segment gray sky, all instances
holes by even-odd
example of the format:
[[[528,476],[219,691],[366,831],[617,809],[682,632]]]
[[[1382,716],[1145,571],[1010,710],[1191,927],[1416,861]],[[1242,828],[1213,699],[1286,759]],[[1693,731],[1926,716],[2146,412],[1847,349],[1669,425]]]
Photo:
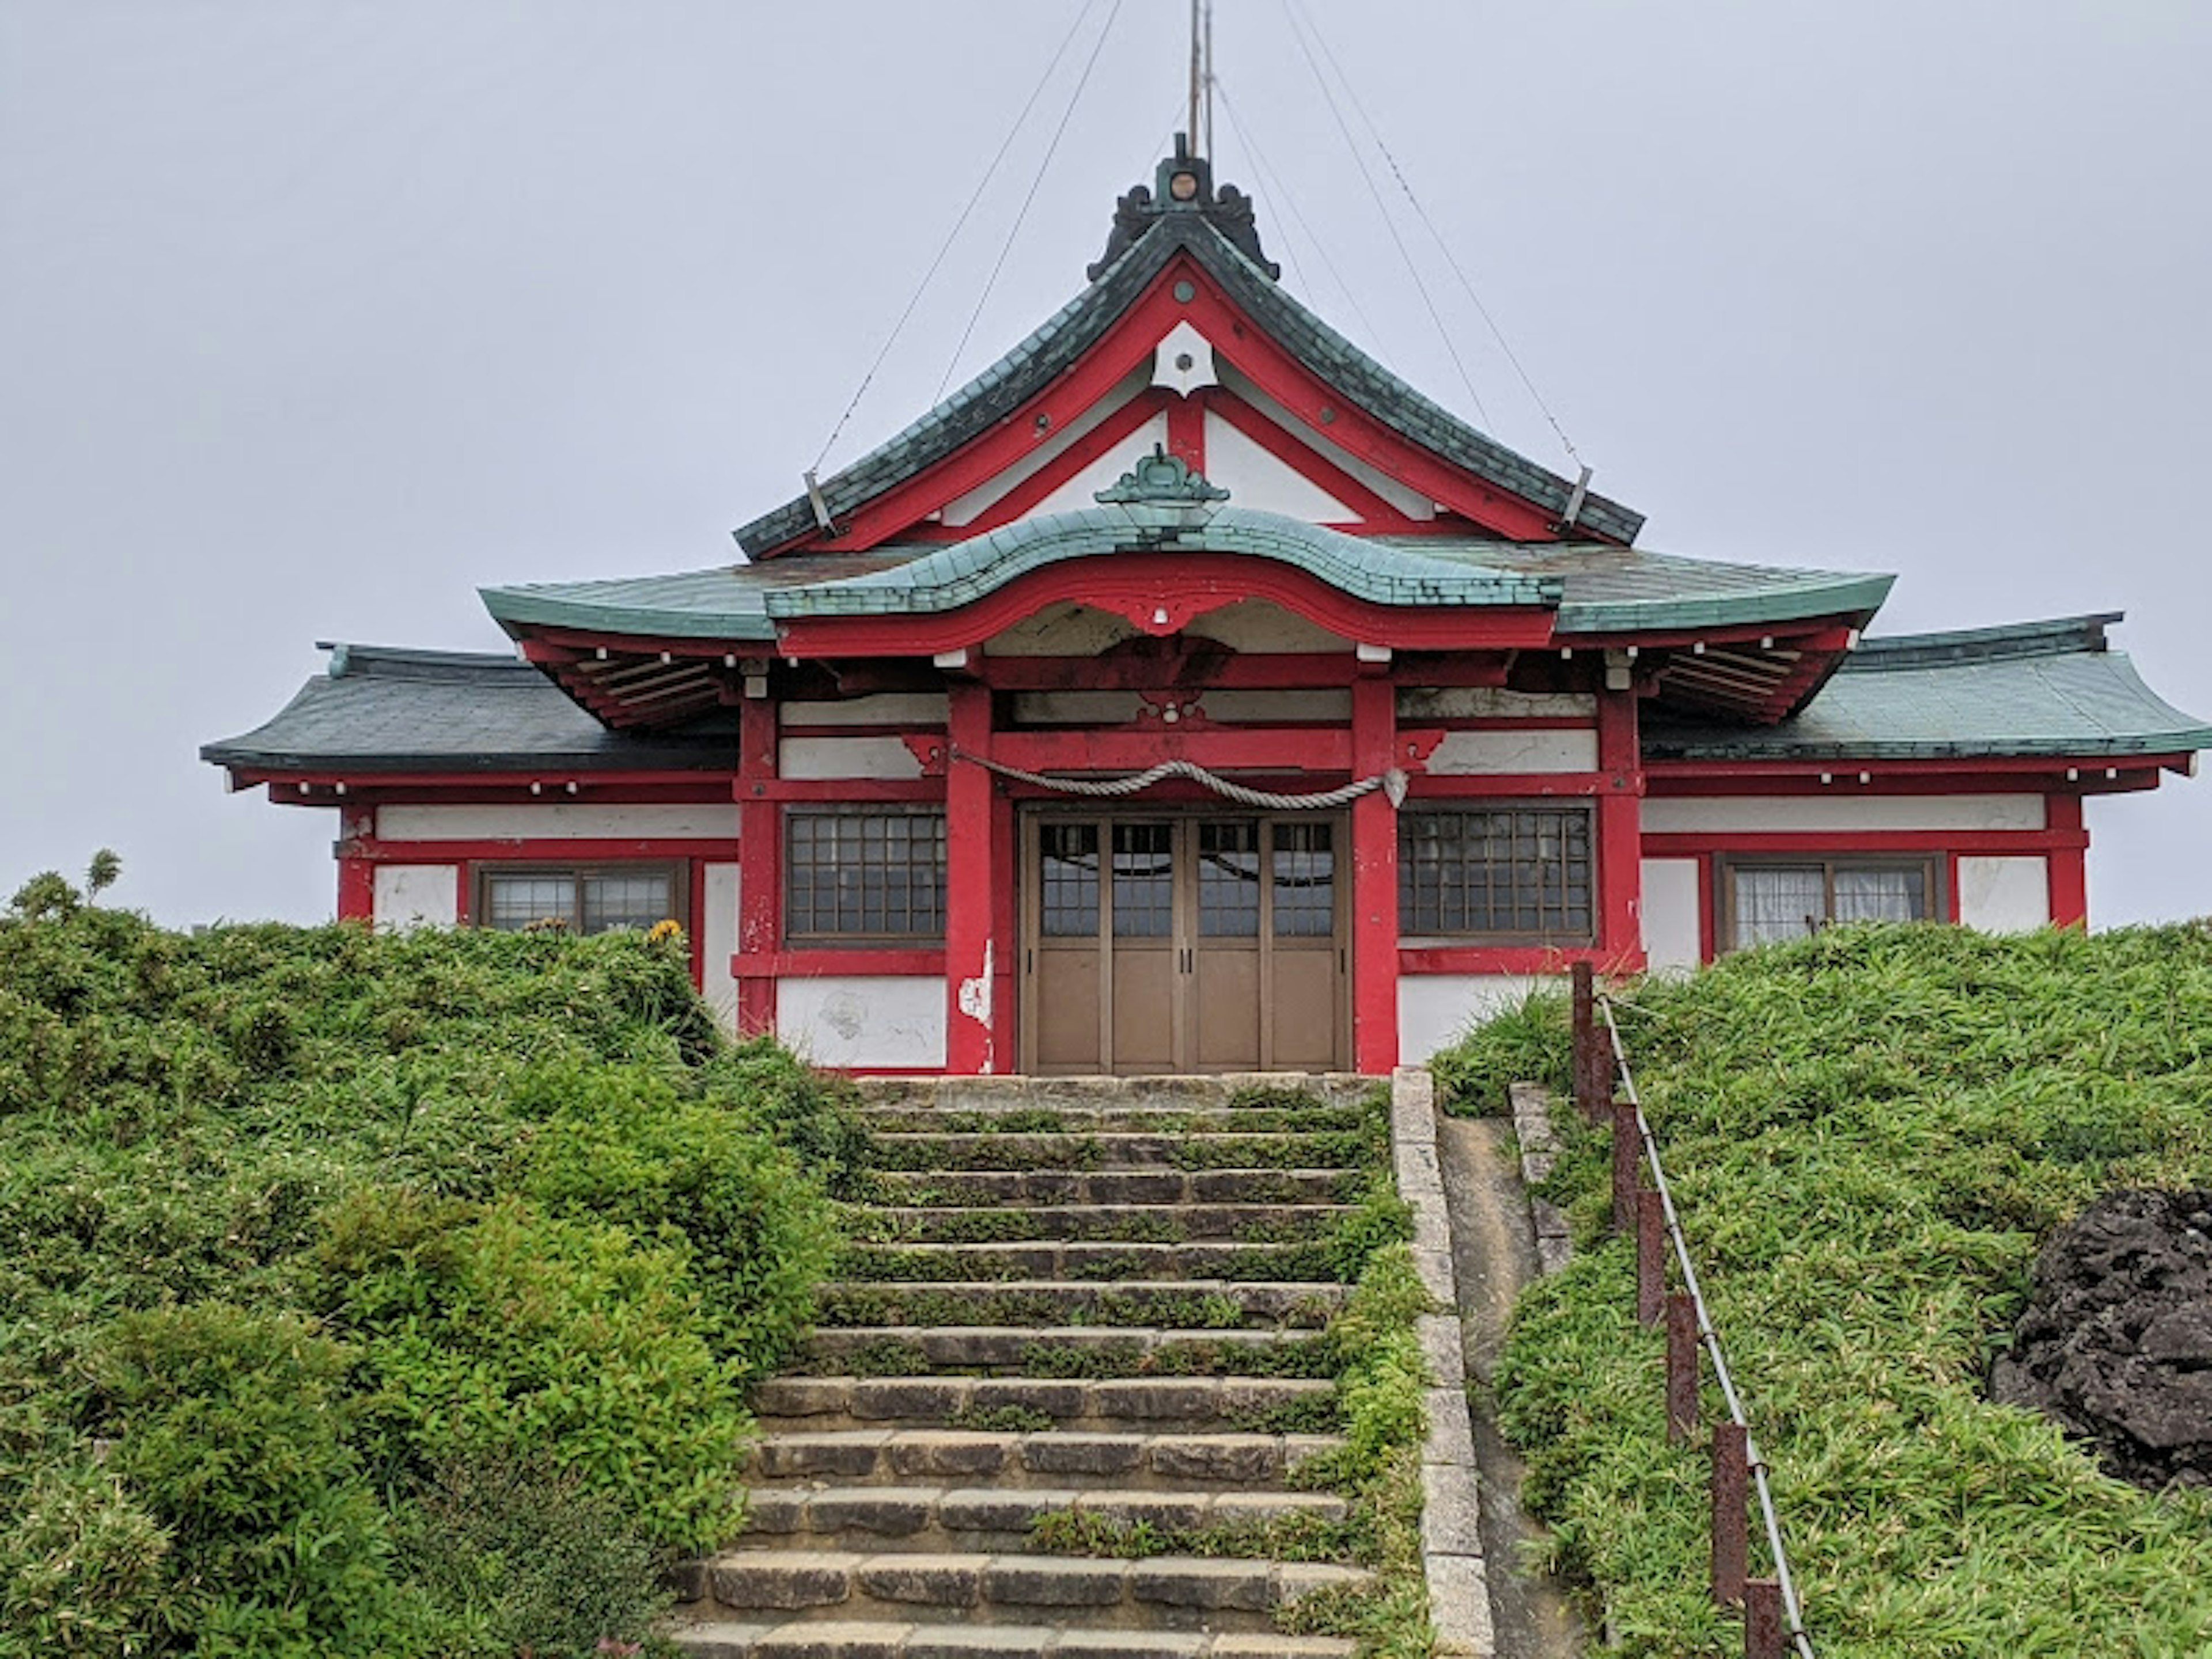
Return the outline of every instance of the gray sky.
[[[778,5],[738,1],[6,0],[0,10],[0,888],[112,843],[126,864],[118,898],[172,921],[331,913],[331,816],[226,797],[196,746],[258,725],[319,665],[316,638],[500,649],[477,585],[695,568],[732,557],[730,527],[789,497],[1079,7],[1079,1]],[[2170,702],[2212,716],[2203,471],[2212,445],[2211,7],[2188,0],[1863,0],[1459,4],[1306,0],[1403,170],[1606,491],[1649,514],[1644,545],[1698,556],[1899,572],[1888,632],[2124,608],[2119,642]],[[1487,413],[1463,388],[1274,0],[1218,0],[1220,78],[1267,170],[1223,118],[1218,173],[1255,191],[1263,234],[1295,292],[1431,394],[1548,465],[1565,458],[1417,222],[1397,216]],[[1125,0],[959,368],[977,368],[1079,289],[1118,192],[1148,173],[1180,106],[1182,0]],[[931,400],[1111,1],[1102,0],[830,464],[900,428]],[[2101,922],[2212,912],[2212,787],[2172,780],[2157,796],[2093,803],[2092,910]]]

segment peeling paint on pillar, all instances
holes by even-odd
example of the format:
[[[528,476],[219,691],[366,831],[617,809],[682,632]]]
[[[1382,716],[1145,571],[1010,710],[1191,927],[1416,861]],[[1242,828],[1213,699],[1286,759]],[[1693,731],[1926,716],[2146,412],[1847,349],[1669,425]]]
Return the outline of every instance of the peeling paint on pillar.
[[[977,976],[960,980],[957,993],[957,1006],[960,1014],[983,1028],[983,1043],[979,1074],[990,1075],[995,1073],[995,1030],[994,1021],[994,996],[995,940],[986,939],[981,970]]]

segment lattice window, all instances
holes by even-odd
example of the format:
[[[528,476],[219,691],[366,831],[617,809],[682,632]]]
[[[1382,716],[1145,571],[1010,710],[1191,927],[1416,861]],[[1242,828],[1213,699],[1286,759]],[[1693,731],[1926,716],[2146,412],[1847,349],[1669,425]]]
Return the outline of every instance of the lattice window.
[[[1257,938],[1260,932],[1261,892],[1261,861],[1258,823],[1251,821],[1204,821],[1198,825],[1200,934],[1210,938]]]
[[[1098,932],[1101,894],[1098,826],[1093,823],[1046,823],[1039,825],[1041,900],[1040,933],[1046,938],[1096,938]]]
[[[1334,825],[1327,823],[1289,823],[1273,825],[1273,933],[1278,938],[1331,937],[1335,927],[1335,874],[1334,855]]]
[[[831,939],[841,940],[941,939],[944,930],[946,854],[945,820],[941,811],[789,811],[786,817],[786,933],[791,939]]]
[[[1401,933],[1409,936],[1465,936],[1585,942],[1594,939],[1594,883],[1591,815],[1586,808],[1530,808],[1498,806],[1461,810],[1406,811],[1400,814],[1400,897]]]
[[[1170,938],[1173,929],[1174,875],[1174,824],[1164,823],[1122,823],[1111,826],[1113,935],[1117,938]]]
[[[644,931],[665,920],[683,921],[682,885],[676,868],[666,866],[592,867],[533,866],[528,867],[485,870],[479,874],[476,914],[482,925],[498,931],[520,931],[534,926],[557,927],[584,935],[624,929]]]

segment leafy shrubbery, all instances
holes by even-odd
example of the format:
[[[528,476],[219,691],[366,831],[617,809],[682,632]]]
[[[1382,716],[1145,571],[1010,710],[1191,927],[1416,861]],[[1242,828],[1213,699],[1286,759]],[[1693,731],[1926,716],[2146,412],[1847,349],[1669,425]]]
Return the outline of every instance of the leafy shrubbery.
[[[1773,1476],[1788,1541],[1823,1659],[1940,1659],[1991,1655],[2203,1655],[2212,1623],[2212,1500],[2202,1492],[2153,1496],[2110,1479],[2046,1422],[1985,1401],[1984,1378],[2022,1310],[2036,1247],[2051,1229],[2113,1187],[2212,1185],[2212,932],[2202,925],[2089,936],[2066,931],[2002,940],[1942,927],[1843,928],[1796,945],[1735,956],[1692,979],[1653,979],[1636,988],[1622,1027],[1720,1330]],[[1550,1189],[1575,1218],[1582,1255],[1522,1300],[1498,1379],[1504,1427],[1531,1455],[1527,1501],[1554,1522],[1555,1565],[1598,1587],[1625,1653],[1676,1656],[1741,1650],[1705,1594],[1705,1457],[1664,1440],[1660,1338],[1634,1325],[1632,1250],[1603,1237],[1610,1196],[1604,1138],[1555,1113],[1570,1141]],[[1548,1029],[1550,1074],[1564,1066],[1564,1010],[1540,1004],[1463,1043],[1450,1066],[1486,1098]]]
[[[801,1330],[832,1245],[826,1188],[851,1179],[860,1133],[832,1086],[767,1043],[726,1046],[690,985],[680,946],[642,939],[244,927],[176,935],[40,877],[0,920],[0,1654],[561,1655],[642,1635],[659,1604],[654,1578],[669,1550],[711,1543],[735,1522],[744,1385],[774,1367]]]

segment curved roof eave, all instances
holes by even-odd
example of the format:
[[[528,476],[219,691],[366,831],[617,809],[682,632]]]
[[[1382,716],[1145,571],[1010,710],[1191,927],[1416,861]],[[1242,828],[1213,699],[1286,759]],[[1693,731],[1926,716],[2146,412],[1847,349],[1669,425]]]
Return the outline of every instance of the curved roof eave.
[[[1105,505],[1017,522],[963,542],[940,547],[907,564],[854,577],[771,590],[763,599],[772,619],[902,614],[939,614],[966,606],[1032,571],[1071,560],[1127,552],[1221,553],[1266,559],[1298,569],[1354,599],[1387,607],[1477,606],[1558,607],[1562,590],[1559,580],[1438,560],[1401,547],[1388,547],[1278,514],[1231,507],[1189,511],[1170,507]]]

